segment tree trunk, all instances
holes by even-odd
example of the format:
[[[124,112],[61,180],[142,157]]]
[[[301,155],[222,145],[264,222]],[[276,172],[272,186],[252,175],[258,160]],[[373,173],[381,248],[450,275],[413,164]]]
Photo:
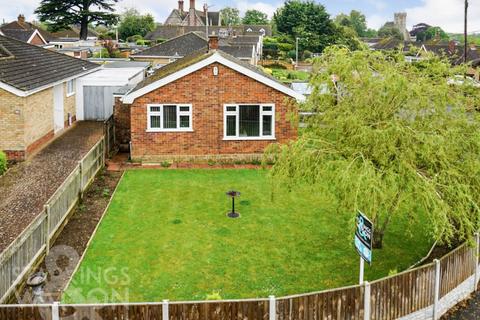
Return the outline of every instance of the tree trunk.
[[[88,17],[83,17],[81,21],[80,36],[80,40],[87,40],[88,32]]]
[[[382,249],[383,247],[383,245],[384,231],[379,231],[381,230],[374,229],[373,239],[372,243],[373,249]]]

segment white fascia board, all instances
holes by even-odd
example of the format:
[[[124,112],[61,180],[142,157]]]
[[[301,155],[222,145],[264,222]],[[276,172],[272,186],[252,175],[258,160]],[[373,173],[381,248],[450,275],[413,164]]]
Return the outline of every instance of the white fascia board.
[[[100,65],[98,68],[92,69],[77,75],[66,78],[47,85],[42,86],[28,91],[24,91],[16,88],[3,82],[0,82],[0,88],[5,90],[20,97],[26,97],[46,89],[65,82],[70,80],[79,78],[85,75],[98,70],[102,67]]]
[[[152,83],[140,89],[130,93],[128,93],[124,96],[123,101],[126,104],[131,104],[135,99],[161,87],[166,85],[187,75],[203,68],[213,63],[217,62],[264,84],[292,97],[301,102],[305,101],[305,96],[271,79],[227,59],[216,53],[211,56],[197,63],[187,67],[168,76]]]

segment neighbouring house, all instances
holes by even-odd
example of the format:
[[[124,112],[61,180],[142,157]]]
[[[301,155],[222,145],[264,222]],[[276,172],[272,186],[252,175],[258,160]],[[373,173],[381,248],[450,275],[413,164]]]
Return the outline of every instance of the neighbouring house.
[[[218,49],[218,36],[211,36],[208,47],[176,61],[160,69],[129,91],[121,98],[117,98],[114,110],[117,143],[126,145],[131,144],[130,152],[133,160],[145,162],[155,162],[168,160],[191,161],[211,159],[258,159],[268,145],[275,143],[285,143],[297,137],[297,129],[291,118],[297,111],[296,105],[297,101],[303,101],[305,97],[279,82],[259,69]]]
[[[137,61],[147,61],[151,62],[154,68],[159,68],[167,64],[175,61],[208,46],[208,41],[205,36],[205,33],[199,32],[192,32],[176,37],[130,56],[133,59]],[[256,65],[261,56],[261,43],[262,41],[260,36],[250,36],[242,41],[237,39],[241,37],[230,39],[219,39],[219,49],[243,61]]]
[[[190,0],[190,6],[188,12],[184,8],[184,0],[178,0],[178,9],[173,9],[165,21],[163,25],[171,25],[194,26],[221,26],[221,17],[220,12],[214,11],[208,11],[208,8],[206,4],[204,6],[203,11],[197,10],[195,6],[195,0]]]
[[[263,37],[268,36],[272,36],[272,30],[270,25],[239,25],[237,26],[208,26],[208,30],[209,34],[216,34],[222,39],[238,36],[250,36],[254,35]],[[206,32],[206,26],[190,26],[168,25],[158,25],[156,29],[148,33],[144,38],[156,42],[168,40],[190,32]]]
[[[5,36],[12,38],[31,44],[41,46],[47,45],[49,41],[53,38],[53,35],[47,31],[40,28],[33,24],[29,22],[25,21],[25,16],[21,13],[16,20],[9,23],[3,24],[0,28],[0,32]]]
[[[69,38],[77,39],[77,41],[80,37],[80,26],[71,25],[70,28],[52,33],[53,37],[62,39]],[[94,40],[92,41],[98,40],[98,33],[95,31],[89,28],[87,32],[87,39],[85,40]]]
[[[76,121],[77,104],[76,99],[77,82],[78,78],[96,70],[99,66],[90,62],[73,58],[14,39],[0,35],[0,130],[2,134],[0,141],[0,150],[5,151],[9,160],[23,160],[55,136]]]
[[[100,70],[84,76],[78,80],[77,93],[78,97],[77,104],[77,120],[107,120],[113,115],[114,95],[120,89],[127,87],[132,88],[145,79],[149,64],[144,62],[124,61],[116,61],[112,62],[105,62]]]

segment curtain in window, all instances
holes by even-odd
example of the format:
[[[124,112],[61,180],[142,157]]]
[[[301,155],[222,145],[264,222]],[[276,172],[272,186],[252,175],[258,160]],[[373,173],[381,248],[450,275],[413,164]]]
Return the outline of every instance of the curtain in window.
[[[177,107],[173,105],[167,105],[163,106],[163,125],[164,129],[173,129],[177,128]]]
[[[239,135],[242,137],[256,137],[260,136],[260,107],[257,105],[243,105],[239,107]]]

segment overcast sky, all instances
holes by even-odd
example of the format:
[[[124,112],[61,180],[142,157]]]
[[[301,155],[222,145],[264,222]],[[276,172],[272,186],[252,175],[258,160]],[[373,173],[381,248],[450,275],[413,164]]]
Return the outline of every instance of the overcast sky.
[[[377,29],[385,22],[393,19],[393,13],[397,11],[404,11],[408,13],[407,24],[410,27],[415,24],[423,22],[433,25],[438,25],[448,32],[463,32],[463,6],[464,0],[324,0],[319,2],[325,6],[332,17],[341,12],[348,12],[353,9],[359,10],[366,14],[369,27]],[[171,9],[177,6],[177,0],[121,0],[117,5],[117,12],[126,7],[135,7],[141,11],[153,14],[157,21],[163,22]],[[266,12],[271,16],[276,9],[284,2],[280,0],[208,0],[208,4],[212,7],[212,11],[221,9],[226,6],[233,6],[238,8],[242,13],[246,10],[253,8]],[[22,12],[29,20],[35,19],[33,12],[41,0],[0,0],[4,3],[0,7],[0,19],[7,21],[15,19]],[[480,31],[480,0],[470,0],[470,16],[469,31]],[[196,8],[201,9],[205,0],[197,0]],[[189,0],[185,0],[185,7],[189,6]]]

